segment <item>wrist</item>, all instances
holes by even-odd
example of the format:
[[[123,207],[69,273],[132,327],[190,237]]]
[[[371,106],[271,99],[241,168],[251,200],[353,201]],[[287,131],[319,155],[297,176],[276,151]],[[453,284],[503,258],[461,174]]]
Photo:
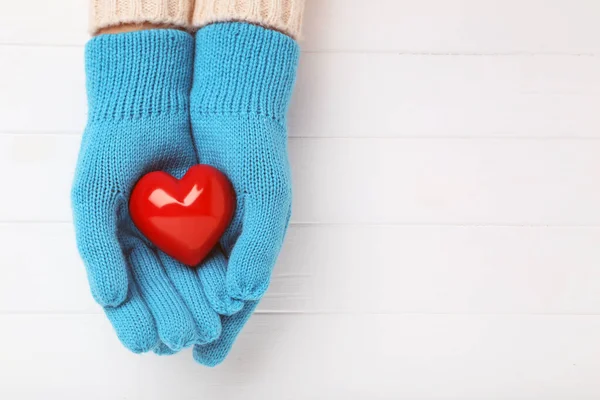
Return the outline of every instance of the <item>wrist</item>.
[[[143,26],[147,24],[180,29],[189,29],[194,0],[90,0],[90,30],[93,36],[100,33],[121,33],[148,29]],[[103,32],[108,29],[108,32]]]
[[[261,114],[277,120],[285,119],[295,80],[300,52],[298,44],[291,38],[279,32],[247,23],[223,23],[209,25],[196,33],[196,48],[192,102],[193,112],[225,114]]]
[[[175,30],[149,30],[111,35],[101,35],[90,40],[86,47],[86,68],[89,111],[89,120],[128,119],[171,113],[189,113],[189,95],[192,79],[193,37],[188,33]]]
[[[305,0],[197,0],[192,17],[192,27],[198,29],[210,24],[224,22],[245,22],[276,30],[289,36],[294,39],[299,39],[304,11]]]
[[[183,30],[182,28],[177,26],[166,24],[158,24],[145,22],[138,24],[122,24],[114,26],[105,27],[98,30],[94,35],[110,34],[114,34],[134,32],[146,30],[163,29],[170,29]]]

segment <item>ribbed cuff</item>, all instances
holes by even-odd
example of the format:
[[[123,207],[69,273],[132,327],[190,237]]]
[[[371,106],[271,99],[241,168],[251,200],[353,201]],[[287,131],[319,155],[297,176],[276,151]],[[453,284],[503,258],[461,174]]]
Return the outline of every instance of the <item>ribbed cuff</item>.
[[[160,24],[171,25],[184,28],[189,28],[194,0],[90,0],[90,30],[92,34],[97,33],[99,29],[129,23],[141,24],[146,22]]]
[[[90,40],[86,47],[86,69],[89,116],[89,120],[110,118],[129,119],[169,112],[189,111],[189,94],[191,89],[193,60],[193,35],[182,31],[161,29],[118,34],[101,35]]]
[[[196,0],[192,23],[195,28],[200,28],[209,24],[217,22],[229,22],[236,21],[247,22],[257,24],[270,29],[276,29],[296,39],[300,36],[304,10],[305,0]]]
[[[210,25],[200,30],[196,35],[196,46],[192,108],[192,112],[219,114],[244,114],[253,113],[268,116],[275,119],[285,119],[295,80],[300,50],[296,42],[288,36],[281,33],[254,25],[243,23],[225,23]]]

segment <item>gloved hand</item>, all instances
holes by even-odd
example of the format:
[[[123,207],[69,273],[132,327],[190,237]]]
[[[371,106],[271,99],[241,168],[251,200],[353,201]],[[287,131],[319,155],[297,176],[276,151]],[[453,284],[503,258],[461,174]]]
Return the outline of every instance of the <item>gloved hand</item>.
[[[213,165],[227,175],[233,184],[237,198],[237,208],[233,221],[220,242],[224,253],[217,252],[197,271],[204,284],[213,308],[223,315],[223,335],[209,346],[195,345],[194,356],[199,363],[212,366],[223,361],[240,331],[267,289],[273,268],[282,245],[291,214],[292,188],[287,148],[286,115],[296,76],[299,48],[295,41],[282,33],[245,23],[221,23],[207,26],[197,33],[194,78],[191,99],[191,115],[194,139],[202,163]],[[241,301],[247,301],[242,311],[236,314],[242,305]]]
[[[145,352],[153,349],[159,353],[179,350],[194,343],[213,342],[221,333],[220,318],[210,305],[195,271],[180,264],[156,249],[142,237],[132,224],[128,212],[128,200],[132,189],[139,178],[150,171],[162,170],[180,178],[190,166],[198,162],[190,133],[189,114],[189,95],[192,79],[193,37],[187,33],[174,30],[153,30],[113,35],[102,35],[91,40],[86,47],[86,65],[89,112],[88,124],[83,137],[72,192],[72,204],[78,248],[86,267],[93,297],[104,309],[122,343],[133,352]]]

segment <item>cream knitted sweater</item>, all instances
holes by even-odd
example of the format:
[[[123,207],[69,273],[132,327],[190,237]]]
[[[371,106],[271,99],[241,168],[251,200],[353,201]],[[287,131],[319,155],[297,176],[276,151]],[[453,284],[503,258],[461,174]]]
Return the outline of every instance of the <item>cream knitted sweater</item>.
[[[93,35],[103,28],[129,23],[140,24],[145,22],[169,25],[186,29],[198,29],[208,24],[217,22],[238,21],[245,21],[281,31],[296,39],[300,34],[305,0],[136,0],[90,0],[90,29]]]

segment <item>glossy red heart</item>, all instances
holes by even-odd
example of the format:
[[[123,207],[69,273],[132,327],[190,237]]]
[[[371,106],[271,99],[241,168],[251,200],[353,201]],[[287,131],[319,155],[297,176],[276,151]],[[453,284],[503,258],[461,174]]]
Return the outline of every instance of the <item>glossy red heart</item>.
[[[232,219],[235,208],[235,194],[232,186],[226,176],[213,167],[206,165],[196,165],[189,169],[185,176],[179,180],[162,171],[152,172],[142,177],[133,189],[129,202],[130,215],[134,223],[141,232],[162,251],[186,265],[196,267],[208,254],[217,243]]]

